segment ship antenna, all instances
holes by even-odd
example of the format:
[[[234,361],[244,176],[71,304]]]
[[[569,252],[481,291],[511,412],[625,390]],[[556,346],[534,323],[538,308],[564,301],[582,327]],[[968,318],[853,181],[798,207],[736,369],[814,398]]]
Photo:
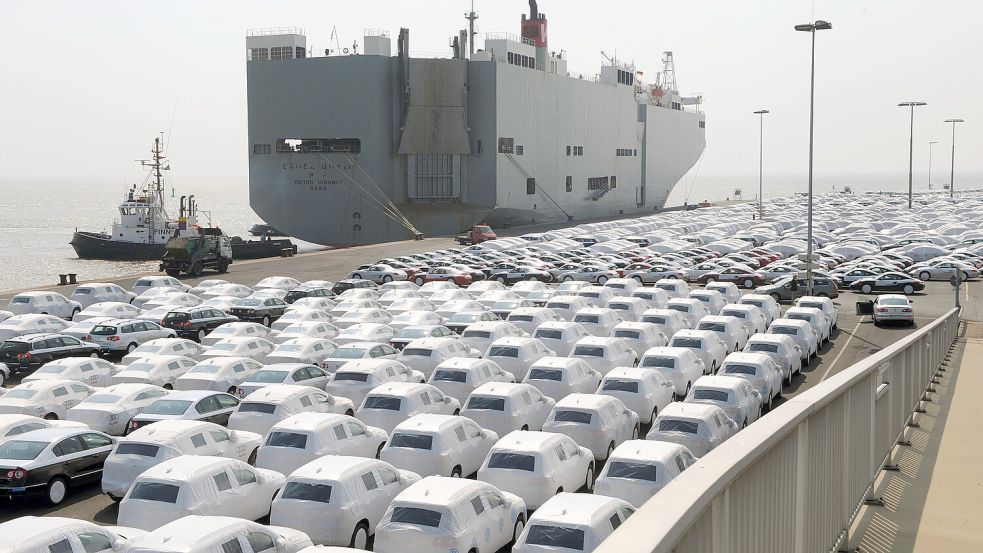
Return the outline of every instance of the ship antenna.
[[[477,31],[475,29],[475,21],[479,18],[474,8],[474,0],[471,0],[471,10],[465,14],[465,18],[469,21],[469,58],[474,56],[474,52],[475,36],[477,35]]]

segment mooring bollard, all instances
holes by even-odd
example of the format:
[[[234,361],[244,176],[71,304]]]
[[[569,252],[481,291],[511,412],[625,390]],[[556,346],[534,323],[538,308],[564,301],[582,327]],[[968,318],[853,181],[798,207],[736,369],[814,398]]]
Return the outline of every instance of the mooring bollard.
[[[59,285],[67,285],[68,283],[68,275],[66,274],[59,274]]]
[[[70,284],[77,284],[77,274],[75,273],[69,273],[68,276],[69,281],[67,282]]]

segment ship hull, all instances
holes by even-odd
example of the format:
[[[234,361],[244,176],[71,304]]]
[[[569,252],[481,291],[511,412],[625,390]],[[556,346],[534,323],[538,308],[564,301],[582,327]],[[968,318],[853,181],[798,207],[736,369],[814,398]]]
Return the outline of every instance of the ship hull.
[[[165,244],[151,244],[117,241],[111,239],[107,234],[81,231],[75,231],[70,243],[80,259],[106,260],[111,261],[145,261],[158,260],[162,258],[165,250]]]

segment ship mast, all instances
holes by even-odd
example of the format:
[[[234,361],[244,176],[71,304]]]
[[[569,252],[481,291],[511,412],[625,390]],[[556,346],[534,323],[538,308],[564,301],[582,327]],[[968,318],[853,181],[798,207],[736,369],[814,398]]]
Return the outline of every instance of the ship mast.
[[[473,58],[474,52],[475,37],[477,34],[475,27],[475,23],[478,18],[478,14],[474,11],[474,0],[471,0],[471,10],[465,13],[465,17],[469,22],[469,59]]]
[[[166,222],[167,218],[166,212],[164,208],[164,189],[162,173],[163,167],[162,167],[165,157],[161,149],[161,137],[156,137],[152,152],[153,160],[138,160],[143,167],[150,167],[154,178],[153,189],[150,194],[150,205],[147,211],[148,239],[149,243],[155,243],[156,239],[156,224],[159,213],[162,222]]]

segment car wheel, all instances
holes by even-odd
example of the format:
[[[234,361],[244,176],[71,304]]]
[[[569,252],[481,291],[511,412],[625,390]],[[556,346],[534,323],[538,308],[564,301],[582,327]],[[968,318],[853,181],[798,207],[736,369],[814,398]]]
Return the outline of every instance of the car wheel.
[[[168,383],[169,384],[165,384],[161,387],[164,388],[166,390],[173,390],[173,388],[172,384]]]
[[[136,343],[131,343],[127,346],[126,353],[128,354],[132,353],[138,347]]]
[[[376,460],[381,458],[381,453],[384,448],[386,444],[386,442],[382,442],[377,449],[375,456]]]
[[[58,416],[54,413],[49,413],[42,417],[46,420],[58,420]]]
[[[868,284],[864,284],[861,288],[861,292],[865,294],[870,294],[872,291],[872,286]]]
[[[919,274],[919,278],[922,280],[930,280],[931,276],[930,272],[924,271]]]
[[[200,277],[203,272],[203,266],[201,262],[195,262],[190,271],[191,276],[196,277]]]
[[[634,276],[633,279],[637,281],[640,285],[644,285],[643,279],[639,276]]]
[[[600,285],[604,285],[607,282],[608,278],[608,277],[601,275],[603,276],[598,277],[598,280],[597,280]]]
[[[712,276],[708,276],[703,279],[703,283],[706,284],[707,284],[711,283],[715,281],[715,278]]]
[[[206,331],[203,328],[198,330],[197,335],[197,342],[201,344],[206,335]]]
[[[74,319],[75,316],[79,313],[80,313],[80,309],[76,308],[74,309],[73,310],[70,319]],[[968,281],[968,274],[966,278]]]
[[[505,284],[506,280],[507,279],[503,276],[499,276],[495,278],[496,281],[500,283]]]
[[[414,280],[414,281],[418,286],[422,286],[425,282],[425,280],[421,277],[419,277]]]
[[[389,275],[384,275],[382,279],[383,283],[393,282],[393,277]]]
[[[357,273],[353,273],[352,278],[355,279],[362,279],[362,278],[361,274]]]
[[[354,412],[352,409],[348,409],[347,411],[346,409],[345,415],[350,416],[354,416]]]
[[[271,321],[269,316],[264,316],[262,319],[262,325],[266,327],[270,327]]]
[[[658,410],[657,405],[652,411],[651,418],[649,422],[649,424],[653,424],[656,419],[658,415]]]
[[[640,429],[638,424],[636,424],[633,428],[632,435],[631,439],[634,440],[638,438]]]
[[[91,358],[98,358],[100,357],[99,352],[95,351],[88,356]]]
[[[524,522],[523,517],[519,516],[516,521],[513,532],[513,537],[511,541],[512,544],[515,544],[518,538],[521,534],[524,529]]]
[[[744,281],[744,285],[745,289],[752,289],[754,286],[754,281],[751,279],[747,279]]]
[[[350,546],[352,548],[362,550],[366,550],[368,541],[368,529],[366,521],[361,521],[356,527],[352,535]]]
[[[451,477],[454,478],[462,478],[462,468],[458,465],[453,468],[451,473]]]
[[[561,280],[564,282],[569,282],[573,281],[573,278],[570,276],[566,276]]]
[[[247,459],[247,464],[252,465],[250,466],[255,466],[256,464],[258,452],[258,448],[255,448],[250,454],[248,458]]]
[[[460,409],[455,409],[453,413],[451,414],[454,416],[458,416],[460,413]]]
[[[615,449],[615,443],[612,441],[609,445],[604,460],[609,460]]]
[[[46,502],[51,506],[57,506],[61,504],[67,496],[68,488],[67,481],[62,477],[56,477],[47,483],[45,498]]]
[[[586,492],[592,492],[594,485],[594,464],[589,464],[586,474],[585,486]]]
[[[6,377],[6,373],[2,371],[0,371],[0,388],[1,388],[5,385]]]
[[[521,426],[520,431],[528,431],[529,429],[528,425],[522,425],[522,428]]]
[[[963,274],[963,280],[966,281],[970,280],[971,277],[970,277],[969,273],[965,272]],[[76,311],[77,313],[77,310]],[[74,314],[73,315],[74,317]]]
[[[226,393],[227,393],[230,395],[235,395],[236,391],[236,386],[230,386],[227,391]]]
[[[777,293],[772,293],[771,295],[774,300],[775,298],[775,301],[780,303],[781,301],[781,296]]]
[[[906,295],[912,295],[914,292],[914,288],[912,285],[908,284],[909,285],[905,285],[903,289],[903,293]]]
[[[790,369],[788,376],[784,377],[783,382],[785,386],[791,386],[792,380],[792,376],[793,376],[791,371]]]

